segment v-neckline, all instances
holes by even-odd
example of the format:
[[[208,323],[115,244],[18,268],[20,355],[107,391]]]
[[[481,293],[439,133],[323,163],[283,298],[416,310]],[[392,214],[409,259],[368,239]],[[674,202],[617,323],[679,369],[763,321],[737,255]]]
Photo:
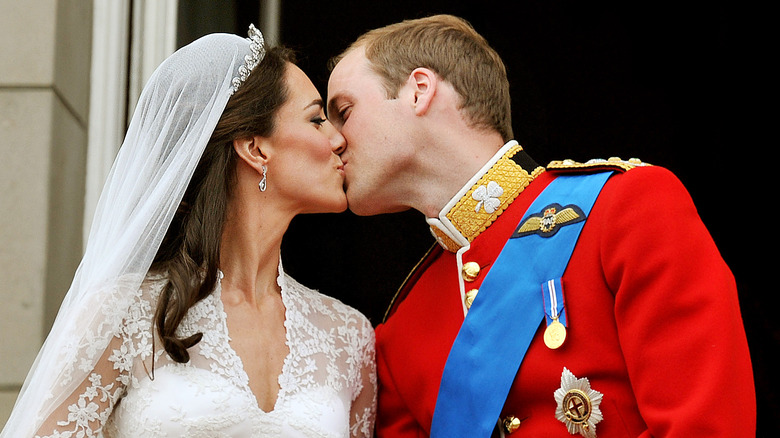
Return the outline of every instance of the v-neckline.
[[[285,344],[287,348],[287,353],[284,359],[281,372],[276,378],[279,388],[272,409],[267,411],[260,407],[257,396],[251,389],[249,376],[244,367],[242,358],[230,343],[230,334],[227,322],[227,314],[221,298],[222,290],[221,280],[223,275],[220,270],[215,293],[221,314],[222,328],[226,336],[227,350],[233,357],[237,366],[237,372],[240,378],[243,390],[247,392],[254,402],[254,407],[262,414],[269,415],[278,411],[284,398],[287,393],[287,389],[284,382],[290,379],[282,378],[289,374],[289,364],[293,354],[290,330],[288,328],[290,308],[286,285],[280,261],[279,270],[277,281],[280,287],[280,291],[284,313]]]

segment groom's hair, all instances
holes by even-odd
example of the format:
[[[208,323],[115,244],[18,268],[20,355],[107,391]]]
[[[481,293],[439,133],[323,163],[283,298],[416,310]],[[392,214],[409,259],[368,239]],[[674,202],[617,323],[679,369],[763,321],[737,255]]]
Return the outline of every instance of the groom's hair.
[[[488,43],[466,20],[450,15],[435,15],[429,17],[404,21],[369,31],[362,35],[344,52],[329,61],[330,70],[350,51],[361,47],[365,48],[366,57],[375,73],[379,75],[389,98],[395,98],[411,72],[418,67],[428,68],[452,85],[460,97],[460,108],[475,127],[496,130],[507,141],[513,138],[511,122],[511,106],[508,81],[505,66],[499,55]]]

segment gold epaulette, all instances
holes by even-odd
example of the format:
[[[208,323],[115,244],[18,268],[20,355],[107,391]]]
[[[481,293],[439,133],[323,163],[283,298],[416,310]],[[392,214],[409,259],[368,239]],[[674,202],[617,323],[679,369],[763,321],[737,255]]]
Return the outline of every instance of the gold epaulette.
[[[568,159],[564,160],[551,161],[547,166],[547,170],[555,172],[570,172],[600,170],[613,170],[623,172],[630,170],[636,167],[649,166],[651,165],[636,158],[632,158],[628,160],[623,160],[617,157],[612,157],[608,159],[593,159],[583,163]]]

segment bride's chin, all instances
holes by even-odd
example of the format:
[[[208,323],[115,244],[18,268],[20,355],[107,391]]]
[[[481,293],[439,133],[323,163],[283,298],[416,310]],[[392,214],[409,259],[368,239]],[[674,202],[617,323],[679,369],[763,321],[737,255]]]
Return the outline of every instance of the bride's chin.
[[[342,192],[342,197],[340,205],[337,210],[338,211],[334,211],[334,213],[340,213],[346,211],[348,207],[348,203],[347,201],[346,194]]]
[[[339,193],[329,202],[322,204],[320,209],[314,213],[339,213],[343,212],[347,210],[348,206],[346,195],[344,192],[339,191]]]

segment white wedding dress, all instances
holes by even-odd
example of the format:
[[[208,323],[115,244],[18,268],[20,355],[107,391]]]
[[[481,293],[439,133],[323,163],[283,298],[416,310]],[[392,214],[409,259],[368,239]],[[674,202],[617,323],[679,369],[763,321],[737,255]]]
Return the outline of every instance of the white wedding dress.
[[[174,362],[164,353],[159,338],[153,342],[152,333],[155,304],[166,279],[161,276],[147,276],[122,323],[119,331],[80,390],[70,396],[47,423],[46,436],[55,437],[99,436],[116,437],[371,437],[376,409],[376,382],[374,358],[374,332],[368,320],[359,312],[335,299],[305,287],[283,273],[280,265],[279,283],[286,312],[285,327],[289,352],[278,380],[280,389],[273,410],[265,412],[258,406],[240,358],[230,346],[226,315],[223,309],[219,281],[214,292],[190,309],[178,332],[182,336],[203,332],[203,339],[189,350],[191,359],[186,365]]]

